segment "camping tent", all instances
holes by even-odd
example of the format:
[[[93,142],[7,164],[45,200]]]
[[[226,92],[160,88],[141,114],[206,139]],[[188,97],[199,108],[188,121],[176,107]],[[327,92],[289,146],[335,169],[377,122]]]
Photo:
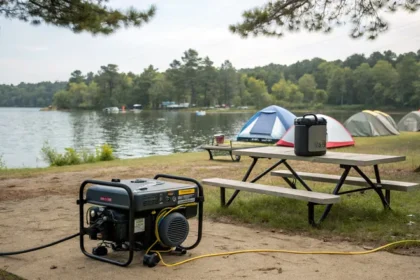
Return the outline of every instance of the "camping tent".
[[[402,131],[420,131],[420,111],[412,111],[406,115],[399,121],[398,125],[398,129]]]
[[[376,113],[372,111],[364,111],[355,114],[345,121],[344,125],[352,136],[377,136],[398,135],[399,133],[389,122],[383,115]]]
[[[294,123],[295,115],[289,111],[283,108],[278,106],[272,105],[261,110],[252,116],[248,121],[242,128],[237,137],[237,141],[262,142],[275,142],[279,140],[284,134]]]
[[[397,130],[398,130],[397,125],[393,118],[388,114],[381,111],[376,110],[374,111],[373,112],[381,115],[385,117],[392,126]]]
[[[353,146],[355,142],[350,134],[344,126],[338,121],[332,117],[320,114],[317,114],[317,117],[324,117],[327,121],[327,148],[334,148],[348,146]],[[276,145],[293,147],[294,145],[295,126],[292,126],[286,133],[281,140],[276,143]]]

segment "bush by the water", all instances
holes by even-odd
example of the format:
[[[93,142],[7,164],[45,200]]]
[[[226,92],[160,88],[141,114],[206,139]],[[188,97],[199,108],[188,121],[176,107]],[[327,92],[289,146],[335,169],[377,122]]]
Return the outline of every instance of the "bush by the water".
[[[54,166],[75,165],[85,163],[92,163],[100,161],[109,161],[115,159],[115,157],[113,154],[113,150],[111,146],[107,144],[103,144],[101,147],[96,149],[95,153],[90,152],[86,150],[83,150],[79,152],[72,148],[66,148],[65,153],[61,154],[47,144],[45,144],[41,150],[45,160],[49,163],[50,166]]]

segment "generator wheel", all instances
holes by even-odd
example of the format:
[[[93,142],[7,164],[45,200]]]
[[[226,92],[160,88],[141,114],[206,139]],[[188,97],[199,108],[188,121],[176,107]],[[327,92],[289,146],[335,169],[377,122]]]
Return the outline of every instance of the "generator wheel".
[[[99,247],[94,247],[92,250],[92,254],[98,256],[103,256],[107,255],[108,251],[106,247],[104,246],[97,246]]]
[[[159,256],[155,253],[151,253],[153,254],[145,254],[143,258],[143,264],[144,266],[153,267],[157,265],[160,261],[160,260]]]

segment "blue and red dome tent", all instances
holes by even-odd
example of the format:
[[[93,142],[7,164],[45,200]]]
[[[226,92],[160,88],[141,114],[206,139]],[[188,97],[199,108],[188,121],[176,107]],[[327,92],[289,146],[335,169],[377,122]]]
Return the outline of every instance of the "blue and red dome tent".
[[[265,108],[254,114],[242,128],[237,137],[237,141],[260,142],[264,142],[273,143],[279,141],[286,132],[290,127],[294,125],[294,120],[296,116],[288,110],[278,106],[272,105]]]

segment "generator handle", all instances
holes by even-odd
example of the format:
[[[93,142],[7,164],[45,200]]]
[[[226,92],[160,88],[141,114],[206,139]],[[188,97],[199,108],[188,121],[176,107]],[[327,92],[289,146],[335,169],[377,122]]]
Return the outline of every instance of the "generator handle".
[[[318,122],[318,118],[317,118],[316,114],[312,113],[307,113],[309,114],[304,114],[302,118],[305,118],[307,116],[314,116],[316,124]]]
[[[115,182],[102,181],[89,179],[83,182],[80,187],[79,192],[79,198],[78,202],[79,206],[80,224],[80,248],[84,255],[94,259],[124,267],[129,265],[132,262],[134,254],[134,248],[135,244],[134,239],[134,223],[135,209],[134,196],[132,190],[126,185],[121,183]],[[129,198],[129,254],[128,258],[126,262],[122,262],[118,261],[91,254],[86,251],[84,247],[84,236],[85,232],[84,225],[84,204],[88,202],[84,198],[84,190],[87,184],[100,185],[124,189],[127,193]]]
[[[187,247],[179,246],[181,249],[190,250],[198,246],[200,242],[202,237],[203,217],[203,209],[204,195],[204,191],[202,185],[196,180],[188,177],[178,176],[166,174],[158,174],[153,178],[156,180],[159,178],[164,178],[182,181],[190,182],[196,184],[199,190],[198,205],[199,210],[198,217],[198,230],[197,239],[195,243],[190,246]]]

